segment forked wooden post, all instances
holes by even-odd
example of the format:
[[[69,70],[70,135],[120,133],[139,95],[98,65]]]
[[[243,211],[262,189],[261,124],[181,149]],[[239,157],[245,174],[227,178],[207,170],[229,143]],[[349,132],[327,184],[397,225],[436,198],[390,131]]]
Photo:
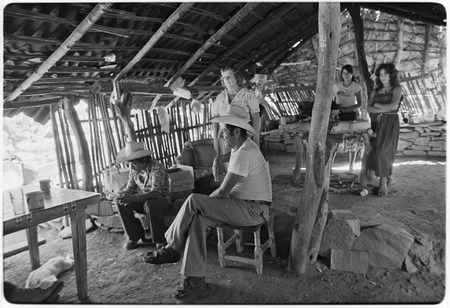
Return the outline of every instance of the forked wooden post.
[[[298,274],[304,274],[306,266],[311,260],[310,248],[312,233],[316,219],[322,220],[317,214],[324,215],[323,211],[317,211],[325,205],[320,203],[328,202],[328,188],[326,184],[329,180],[329,168],[326,168],[327,156],[326,138],[331,106],[335,69],[337,62],[337,52],[339,48],[341,23],[340,16],[340,3],[321,3],[319,5],[319,47],[318,76],[315,102],[313,109],[307,151],[305,184],[294,225],[292,236],[288,269]]]

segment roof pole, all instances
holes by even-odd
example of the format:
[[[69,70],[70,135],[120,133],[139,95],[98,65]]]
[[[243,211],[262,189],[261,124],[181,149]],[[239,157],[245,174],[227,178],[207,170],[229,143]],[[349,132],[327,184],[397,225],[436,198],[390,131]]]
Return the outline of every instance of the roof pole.
[[[44,61],[36,71],[6,98],[4,102],[9,102],[15,99],[30,87],[34,83],[40,79],[50,68],[54,66],[56,62],[60,60],[70,49],[89,29],[103,14],[113,3],[105,3],[103,4],[98,4],[75,29],[71,34],[61,45],[58,49],[54,51],[52,55]]]

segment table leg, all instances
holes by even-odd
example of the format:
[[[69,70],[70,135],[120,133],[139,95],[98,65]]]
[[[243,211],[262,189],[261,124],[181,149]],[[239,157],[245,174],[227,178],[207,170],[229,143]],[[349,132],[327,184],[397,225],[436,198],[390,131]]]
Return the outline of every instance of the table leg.
[[[371,151],[371,147],[370,140],[368,133],[363,133],[361,134],[364,140],[364,153],[361,160],[360,184],[361,188],[367,188],[367,178],[368,174],[367,166],[369,155]]]
[[[73,249],[75,264],[75,270],[77,289],[78,298],[83,299],[87,298],[88,294],[87,289],[87,262],[86,239],[85,212],[85,207],[78,207],[74,213],[71,213],[71,227],[72,235]]]
[[[30,258],[32,270],[34,270],[40,267],[39,245],[38,242],[37,226],[32,226],[26,229],[27,241],[28,241]]]

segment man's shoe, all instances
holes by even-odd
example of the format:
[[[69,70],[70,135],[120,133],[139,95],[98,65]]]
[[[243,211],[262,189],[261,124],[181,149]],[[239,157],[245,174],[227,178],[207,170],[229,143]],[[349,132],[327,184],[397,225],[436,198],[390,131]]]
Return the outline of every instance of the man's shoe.
[[[199,295],[202,291],[206,289],[207,285],[205,279],[205,277],[200,277],[186,276],[183,282],[176,290],[173,295],[176,298],[180,299],[189,297],[193,295]]]
[[[63,281],[58,280],[49,287],[45,289],[38,288],[28,289],[15,288],[7,297],[5,293],[6,300],[12,303],[23,304],[27,304],[50,303],[54,301],[58,295],[64,284]]]
[[[155,264],[172,263],[178,262],[181,258],[181,254],[173,249],[172,247],[168,246],[167,246],[153,252],[153,254],[149,253],[148,252],[144,258],[144,261],[151,264]]]
[[[125,247],[126,250],[132,250],[138,248],[138,245],[136,241],[128,240],[130,241],[126,242]]]

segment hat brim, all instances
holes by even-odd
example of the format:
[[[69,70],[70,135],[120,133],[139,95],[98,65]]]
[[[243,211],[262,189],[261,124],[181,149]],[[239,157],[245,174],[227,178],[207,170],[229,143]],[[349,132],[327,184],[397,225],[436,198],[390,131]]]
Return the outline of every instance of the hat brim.
[[[209,121],[212,123],[223,123],[233,125],[241,128],[246,130],[249,133],[254,136],[258,135],[257,134],[253,127],[247,122],[243,119],[240,119],[235,116],[230,116],[226,115],[228,116],[221,116],[213,118]]]
[[[133,160],[138,159],[143,157],[152,155],[152,151],[146,150],[140,150],[136,151],[131,154],[127,156],[126,150],[125,149],[121,149],[123,150],[120,150],[117,156],[117,162],[119,163],[128,162]]]

